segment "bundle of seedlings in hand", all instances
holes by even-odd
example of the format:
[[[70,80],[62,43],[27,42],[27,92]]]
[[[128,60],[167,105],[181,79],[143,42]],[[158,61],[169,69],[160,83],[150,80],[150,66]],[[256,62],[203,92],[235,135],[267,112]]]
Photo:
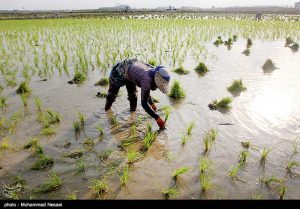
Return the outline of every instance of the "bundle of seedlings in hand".
[[[181,66],[177,68],[172,71],[180,75],[185,75],[189,73],[189,71],[184,69],[183,66]]]
[[[109,187],[109,186],[105,181],[101,180],[95,180],[91,181],[92,185],[88,187],[92,190],[97,194],[98,198],[99,198],[104,194],[108,192],[110,188]]]
[[[95,86],[107,86],[109,84],[109,80],[106,76],[105,78],[101,78],[96,84],[95,82]]]
[[[169,97],[175,100],[177,100],[185,98],[186,94],[185,96],[185,93],[180,84],[179,81],[175,80],[177,81],[174,81],[171,87],[171,90],[169,94]]]
[[[19,86],[17,90],[16,91],[17,94],[29,94],[31,92],[31,88],[30,90],[29,86],[27,82],[22,82]]]
[[[194,69],[198,74],[202,76],[209,71],[207,66],[204,64],[206,63],[200,62],[198,66]]]
[[[165,118],[164,122],[166,123],[168,119],[171,112],[171,107],[169,106],[165,106],[163,107],[162,108],[162,109],[165,114]]]
[[[163,189],[162,192],[165,197],[166,200],[167,198],[167,200],[179,194],[179,193],[176,188],[166,188],[168,189]]]
[[[38,157],[38,159],[31,167],[32,170],[40,170],[45,168],[50,167],[54,164],[54,159],[51,157],[44,154],[40,154]]]
[[[245,88],[241,79],[239,80],[234,80],[232,84],[227,89],[230,93],[234,94],[239,93],[243,91],[246,91],[247,90],[246,86]]]
[[[35,193],[40,194],[45,193],[56,190],[57,189],[62,185],[62,180],[57,176],[55,172],[51,175],[51,176],[50,180],[44,183],[34,190]]]
[[[232,98],[230,97],[226,97],[221,100],[219,102],[218,100],[214,100],[213,102],[208,105],[208,107],[212,110],[224,109],[227,110],[231,108],[231,106],[229,105],[232,101]]]
[[[191,169],[187,167],[183,167],[181,168],[180,168],[174,171],[173,176],[172,174],[172,178],[176,181],[180,175],[181,175],[189,171]]]

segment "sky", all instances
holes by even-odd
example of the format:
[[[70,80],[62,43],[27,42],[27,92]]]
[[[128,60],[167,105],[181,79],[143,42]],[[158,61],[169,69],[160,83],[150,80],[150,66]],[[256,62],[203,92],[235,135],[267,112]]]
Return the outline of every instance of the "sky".
[[[242,6],[262,6],[266,5],[279,6],[286,6],[293,7],[295,2],[300,1],[300,0],[184,0],[186,1],[180,0],[0,0],[0,10],[15,10],[13,9],[22,10],[22,9],[29,10],[33,10],[37,9],[44,10],[50,10],[73,9],[95,9],[101,7],[111,6],[115,6],[119,3],[120,4],[127,4],[134,8],[153,8],[163,6],[167,6],[171,5],[176,7],[187,6],[192,6],[204,8],[211,8],[212,6],[219,7]]]

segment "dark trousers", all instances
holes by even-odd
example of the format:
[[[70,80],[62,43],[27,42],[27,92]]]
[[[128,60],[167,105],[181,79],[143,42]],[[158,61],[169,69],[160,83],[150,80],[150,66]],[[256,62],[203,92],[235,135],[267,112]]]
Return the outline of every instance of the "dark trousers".
[[[128,99],[130,103],[130,108],[131,112],[132,112],[136,111],[137,105],[137,88],[135,83],[130,81],[125,81],[125,85],[127,90],[128,98]],[[111,82],[110,83],[107,96],[106,99],[105,111],[109,110],[110,109],[118,94],[120,87]]]

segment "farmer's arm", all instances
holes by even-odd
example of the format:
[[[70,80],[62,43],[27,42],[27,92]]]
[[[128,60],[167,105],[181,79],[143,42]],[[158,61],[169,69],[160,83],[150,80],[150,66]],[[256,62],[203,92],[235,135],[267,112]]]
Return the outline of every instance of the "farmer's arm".
[[[150,105],[153,105],[154,103],[152,99],[151,95],[149,95],[148,102]]]
[[[141,85],[141,104],[145,111],[152,117],[156,119],[159,118],[159,115],[150,107],[148,101],[149,101],[149,97],[150,98],[152,102],[152,100],[150,96],[150,86],[148,87],[147,83],[143,85]]]

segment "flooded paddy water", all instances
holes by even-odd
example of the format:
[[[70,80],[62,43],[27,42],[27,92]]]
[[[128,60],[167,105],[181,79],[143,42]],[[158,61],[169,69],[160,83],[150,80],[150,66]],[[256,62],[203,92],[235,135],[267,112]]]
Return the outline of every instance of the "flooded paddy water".
[[[5,186],[12,186],[13,176],[19,176],[27,182],[10,198],[37,199],[66,199],[72,194],[78,199],[164,199],[162,189],[173,188],[178,192],[171,198],[180,199],[278,199],[283,194],[285,199],[299,199],[300,177],[299,164],[295,163],[289,173],[287,167],[290,162],[300,162],[298,143],[300,130],[300,53],[285,46],[285,38],[290,37],[296,42],[300,42],[299,23],[279,21],[227,20],[113,20],[99,19],[79,20],[57,20],[2,21],[0,30],[1,52],[1,96],[7,98],[6,105],[0,112],[0,137],[1,149],[0,164],[1,198],[7,198]],[[123,87],[110,112],[104,112],[105,98],[96,97],[97,92],[106,92],[108,88],[93,85],[101,78],[108,76],[112,65],[127,57],[135,57],[146,62],[152,59],[172,70],[181,65],[190,73],[182,76],[171,71],[171,85],[174,80],[179,81],[186,94],[184,99],[175,101],[158,91],[150,93],[160,101],[157,105],[162,118],[164,114],[161,108],[170,105],[171,111],[165,130],[159,132],[154,142],[147,151],[140,151],[147,124],[151,123],[153,131],[159,130],[154,120],[149,117],[139,104],[136,113],[130,113],[126,90]],[[48,136],[43,135],[41,122],[37,120],[39,113],[36,107],[34,98],[38,97],[42,102],[42,111],[49,109],[60,113],[60,122],[49,126],[55,128],[56,133]],[[38,139],[44,154],[54,159],[53,164],[42,169],[34,171],[31,167],[38,157],[34,150],[26,150],[22,147],[32,138]],[[207,104],[227,96],[233,97],[232,108],[226,111],[210,110]],[[44,193],[35,191],[39,186],[49,180],[54,171],[62,182],[51,191]],[[28,96],[26,106],[15,90],[24,79],[28,82],[31,92]],[[247,90],[237,95],[233,95],[226,90],[232,82],[241,79]],[[215,129],[217,133],[216,139],[210,146],[209,152],[204,151],[204,136],[209,129]],[[225,40],[234,35],[238,37],[229,50],[225,45],[216,46],[212,43],[220,36]],[[204,172],[208,179],[200,179],[199,160],[209,158],[211,168]],[[73,122],[78,120],[78,110],[85,115],[85,121],[80,133],[75,134]],[[75,71],[83,73],[88,77],[82,84],[67,84],[73,77]],[[130,138],[134,123],[137,130],[137,141],[126,147],[120,147],[121,142]],[[193,70],[200,62],[204,62],[209,70],[204,76],[200,76]],[[191,122],[195,124],[191,136],[183,147],[182,139],[187,127]],[[141,156],[134,163],[128,164],[127,154],[134,150],[139,151]],[[271,72],[266,72],[261,68],[267,59],[271,59],[277,68]],[[95,179],[108,184],[98,195],[94,188]],[[183,167],[189,167],[188,171],[175,180],[172,176],[174,171]],[[248,150],[246,164],[239,163],[239,155],[242,150]],[[241,53],[246,49],[247,38],[252,38],[249,57]],[[231,167],[240,165],[236,176],[229,176]],[[12,115],[18,111],[23,115],[13,124]],[[277,178],[270,183],[280,184],[280,189],[265,182],[273,176]],[[261,156],[264,149],[269,151],[265,161],[261,162]],[[250,142],[250,149],[245,149],[240,142]],[[79,155],[72,158],[66,155],[79,150]],[[103,128],[104,135],[100,137],[97,126]],[[129,178],[126,182],[125,171],[127,167],[129,171]],[[112,124],[111,119],[115,117],[119,124]],[[207,181],[209,185],[206,191],[202,188]],[[17,85],[9,85],[14,80]]]

